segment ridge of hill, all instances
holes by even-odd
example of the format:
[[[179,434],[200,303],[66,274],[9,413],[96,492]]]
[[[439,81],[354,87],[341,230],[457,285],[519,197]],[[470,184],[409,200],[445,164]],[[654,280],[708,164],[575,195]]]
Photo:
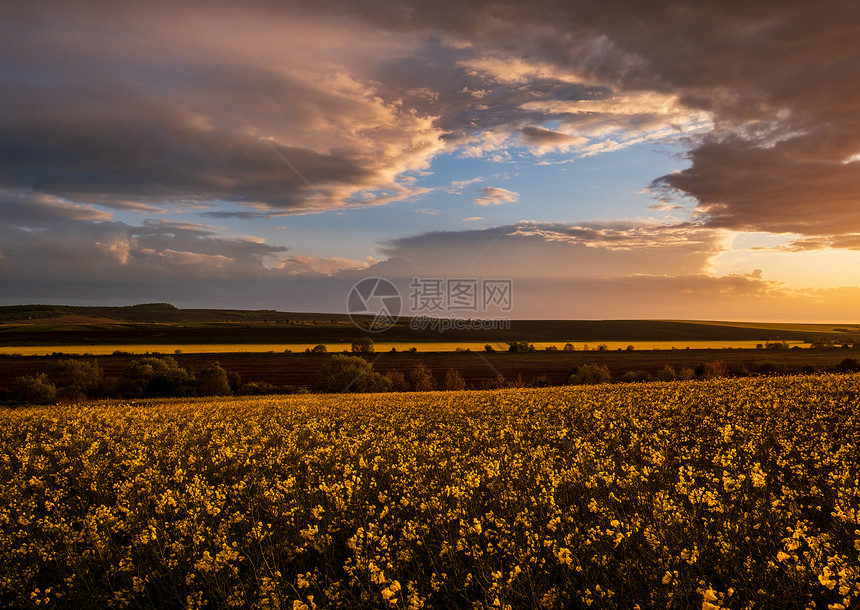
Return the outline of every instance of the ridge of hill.
[[[116,307],[96,306],[33,305],[0,306],[0,346],[136,343],[183,344],[231,343],[235,344],[320,342],[324,343],[348,341],[367,334],[353,325],[347,314],[282,312],[271,310],[181,309],[165,302]],[[410,328],[411,319],[403,317],[387,331],[370,335],[383,341],[448,342],[465,341],[499,343],[517,341],[542,342],[659,341],[834,341],[860,342],[860,328],[855,324],[820,324],[679,320],[511,320],[508,325],[489,330],[469,327],[447,330],[443,333],[433,328]]]

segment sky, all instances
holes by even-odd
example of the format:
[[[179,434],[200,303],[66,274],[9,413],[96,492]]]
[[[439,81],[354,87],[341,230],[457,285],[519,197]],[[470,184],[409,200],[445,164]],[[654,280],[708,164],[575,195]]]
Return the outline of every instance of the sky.
[[[188,1],[29,0],[2,4],[0,21],[0,304],[123,305],[153,301],[193,307],[345,312],[350,288],[367,276],[388,279],[401,292],[405,313],[418,314],[413,285],[438,280],[509,281],[511,318],[586,319],[632,318],[847,322],[860,318],[860,2],[820,0],[736,1],[534,0],[528,3],[436,0]],[[474,317],[500,314],[482,306]]]

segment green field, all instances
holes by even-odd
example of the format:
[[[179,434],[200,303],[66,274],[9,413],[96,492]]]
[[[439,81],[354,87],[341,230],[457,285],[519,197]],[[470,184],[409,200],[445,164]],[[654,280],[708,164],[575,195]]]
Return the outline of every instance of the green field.
[[[163,400],[0,410],[0,606],[318,608],[845,608],[860,594],[860,421],[857,374],[788,377],[498,391]]]

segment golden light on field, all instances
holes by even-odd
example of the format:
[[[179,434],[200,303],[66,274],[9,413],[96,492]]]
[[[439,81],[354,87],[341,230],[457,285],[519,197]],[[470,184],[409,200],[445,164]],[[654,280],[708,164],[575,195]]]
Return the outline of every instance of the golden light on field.
[[[823,375],[534,390],[137,401],[0,411],[0,605],[75,607],[79,605],[280,608],[426,608],[455,606],[466,600],[487,608],[807,607],[850,608],[860,592],[860,420],[856,407],[857,375]]]
[[[45,356],[54,354],[103,356],[117,353],[138,355],[151,354],[172,355],[176,353],[194,354],[245,353],[301,353],[323,344],[327,353],[351,352],[351,345],[343,343],[302,343],[298,344],[130,344],[96,345],[18,346],[0,346],[0,355]],[[684,341],[597,341],[572,343],[572,351],[597,350],[600,345],[609,351],[626,350],[630,345],[636,350],[710,349],[754,349],[765,342],[753,340],[688,340]],[[451,341],[429,342],[390,342],[380,341],[373,344],[377,353],[393,350],[407,351],[413,348],[419,352],[452,352],[468,350],[478,352],[483,351],[488,343],[497,351],[508,351],[509,344],[502,342],[461,342]],[[554,349],[563,351],[568,341],[532,342],[536,350]],[[787,341],[790,346],[807,347],[811,345],[800,341]]]

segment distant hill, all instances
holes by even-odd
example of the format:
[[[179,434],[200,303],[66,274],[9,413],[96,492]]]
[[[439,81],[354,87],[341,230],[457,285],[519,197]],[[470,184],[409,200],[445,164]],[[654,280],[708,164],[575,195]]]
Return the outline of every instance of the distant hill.
[[[345,314],[280,312],[272,310],[181,309],[167,302],[115,307],[44,305],[0,306],[0,346],[139,343],[176,344],[210,343],[255,344],[316,342],[325,343],[348,341],[364,335]],[[431,342],[448,341],[502,343],[511,341],[594,343],[605,341],[803,341],[830,340],[860,343],[860,328],[855,324],[808,324],[667,320],[511,320],[509,328],[490,330],[473,329],[451,330],[441,333],[431,329],[411,329],[409,318],[401,318],[395,326],[376,336],[385,341]]]
[[[79,306],[57,305],[24,305],[0,306],[0,322],[5,323],[23,322],[68,316],[80,317],[109,318],[117,321],[159,323],[204,322],[214,323],[241,320],[254,320],[265,321],[272,318],[281,319],[300,318],[308,316],[312,318],[332,317],[326,314],[291,314],[269,310],[180,309],[169,303],[147,303],[125,306]],[[342,315],[345,320],[348,316]]]
[[[123,313],[168,312],[176,312],[181,311],[173,305],[168,303],[149,303],[126,306],[102,307],[51,305],[24,305],[0,306],[0,321],[17,321],[58,317],[70,315],[94,315],[102,317],[111,312],[121,317]]]

